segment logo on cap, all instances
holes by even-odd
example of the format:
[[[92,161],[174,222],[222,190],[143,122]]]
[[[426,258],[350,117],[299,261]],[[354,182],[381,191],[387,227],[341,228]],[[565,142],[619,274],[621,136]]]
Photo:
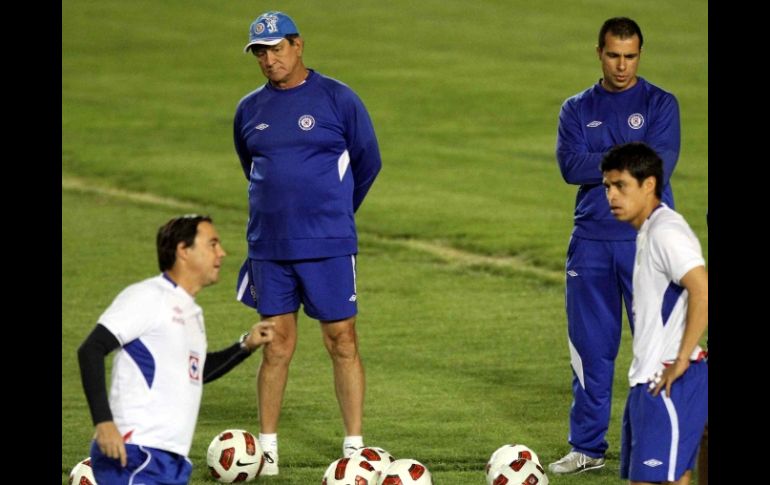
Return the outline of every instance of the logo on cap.
[[[267,24],[267,26],[269,33],[275,33],[278,29],[277,25],[278,19],[279,18],[275,15],[267,15],[263,17]]]
[[[255,34],[258,35],[262,34],[263,33],[265,28],[264,24],[260,23],[257,23],[255,27]]]

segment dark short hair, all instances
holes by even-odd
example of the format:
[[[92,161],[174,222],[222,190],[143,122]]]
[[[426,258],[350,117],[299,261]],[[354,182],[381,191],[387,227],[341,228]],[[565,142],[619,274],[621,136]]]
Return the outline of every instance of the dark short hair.
[[[643,36],[640,28],[634,20],[626,17],[614,17],[605,21],[599,32],[598,42],[598,46],[600,50],[604,48],[605,44],[605,37],[608,32],[612,35],[625,39],[637,35],[639,39],[639,47],[641,50],[643,43]]]
[[[197,228],[200,223],[205,221],[211,223],[212,219],[208,216],[193,214],[187,214],[170,220],[158,229],[156,240],[158,262],[160,271],[166,271],[174,266],[176,259],[176,249],[179,243],[184,243],[185,247],[189,247],[193,245],[197,234]]]
[[[658,199],[662,199],[663,181],[663,164],[662,160],[654,150],[646,144],[642,142],[632,142],[613,147],[612,149],[605,154],[600,166],[602,173],[613,170],[624,171],[628,171],[637,181],[641,185],[643,181],[650,177],[654,177],[656,182],[655,193]]]
[[[266,49],[272,46],[261,44],[253,44],[249,46],[249,50],[252,54],[256,56],[258,49]],[[290,45],[294,45],[296,39],[300,37],[299,34],[288,34],[283,37],[289,42]]]

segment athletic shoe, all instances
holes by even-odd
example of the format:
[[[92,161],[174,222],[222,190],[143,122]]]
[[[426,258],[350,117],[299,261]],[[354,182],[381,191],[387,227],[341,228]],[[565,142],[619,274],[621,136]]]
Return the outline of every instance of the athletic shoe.
[[[264,457],[264,462],[262,470],[259,476],[274,476],[279,474],[278,460],[278,456],[277,451],[264,451],[263,455]]]
[[[561,459],[549,465],[549,471],[555,474],[571,474],[580,473],[589,470],[601,468],[605,466],[605,457],[593,458],[577,451],[571,451]]]
[[[353,455],[356,451],[364,447],[363,446],[359,447],[358,447],[350,445],[348,446],[343,446],[342,450],[343,456],[344,457],[349,457]]]

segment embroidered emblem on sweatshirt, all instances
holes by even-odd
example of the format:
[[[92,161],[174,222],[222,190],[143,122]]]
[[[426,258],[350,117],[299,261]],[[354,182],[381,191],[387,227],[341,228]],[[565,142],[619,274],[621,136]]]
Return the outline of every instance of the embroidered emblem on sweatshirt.
[[[644,122],[644,117],[639,113],[635,113],[630,115],[628,119],[628,125],[633,129],[639,129],[643,126]]]
[[[298,121],[298,125],[302,130],[307,131],[311,130],[315,125],[315,120],[312,115],[307,114],[301,116]]]

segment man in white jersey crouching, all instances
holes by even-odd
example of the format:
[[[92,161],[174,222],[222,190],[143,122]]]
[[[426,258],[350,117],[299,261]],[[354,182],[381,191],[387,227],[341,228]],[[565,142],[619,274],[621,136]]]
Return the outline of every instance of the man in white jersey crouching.
[[[160,274],[126,287],[99,318],[97,324],[78,350],[81,378],[95,428],[90,454],[95,480],[100,484],[184,485],[189,482],[192,466],[188,458],[198,414],[203,384],[220,377],[248,357],[259,345],[273,340],[273,322],[258,322],[234,344],[218,352],[208,352],[203,313],[194,298],[201,289],[217,282],[222,259],[226,254],[210,217],[190,215],[172,219],[159,228],[156,241]],[[119,348],[113,362],[109,400],[105,384],[105,356]]]

